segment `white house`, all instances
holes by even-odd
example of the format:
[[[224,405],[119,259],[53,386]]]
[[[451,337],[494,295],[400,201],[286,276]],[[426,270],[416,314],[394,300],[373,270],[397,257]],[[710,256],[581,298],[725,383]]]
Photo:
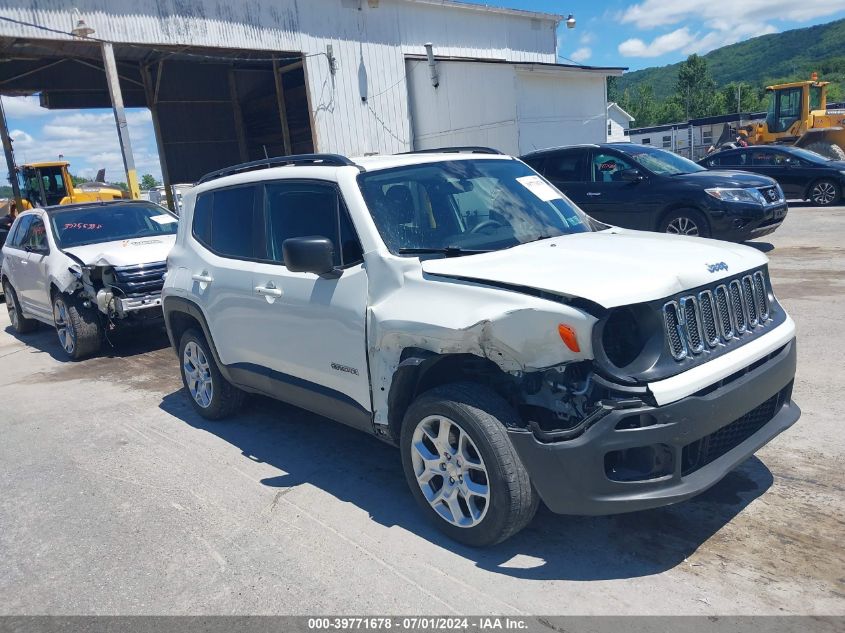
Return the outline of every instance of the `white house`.
[[[615,102],[609,102],[606,107],[607,128],[606,133],[606,142],[614,142],[629,141],[627,134],[631,124],[635,119]]]

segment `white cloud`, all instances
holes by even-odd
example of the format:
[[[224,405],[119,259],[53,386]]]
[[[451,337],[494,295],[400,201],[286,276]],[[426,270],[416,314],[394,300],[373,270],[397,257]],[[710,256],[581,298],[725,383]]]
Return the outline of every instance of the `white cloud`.
[[[592,56],[592,52],[591,48],[587,47],[582,47],[577,49],[569,55],[570,59],[578,63],[581,63],[586,61]]]
[[[125,181],[125,173],[113,115],[110,111],[83,112],[73,111],[59,113],[48,111],[51,118],[36,125],[24,125],[10,133],[14,140],[16,160],[19,164],[56,159],[60,155],[70,162],[72,173],[85,177],[93,177],[100,168],[106,168],[107,178],[112,181]],[[160,167],[149,110],[128,110],[126,114],[136,167],[138,174],[150,173],[160,179]]]
[[[642,29],[673,25],[692,18],[697,22],[705,22],[707,27],[725,32],[735,25],[750,24],[759,24],[760,17],[790,21],[805,21],[839,12],[843,9],[842,1],[820,0],[744,0],[738,2],[734,0],[687,0],[681,1],[653,0],[645,0],[638,4],[632,5],[622,12],[621,19],[622,23],[631,23]]]
[[[732,44],[740,41],[749,37],[754,37],[779,32],[776,26],[768,24],[755,24],[753,25],[738,25],[734,28],[724,31],[710,31],[700,38],[696,37],[688,46],[683,49],[684,54],[689,54],[696,53],[703,54],[720,47]]]
[[[40,99],[36,96],[14,97],[2,96],[3,108],[7,118],[24,118],[49,115],[50,111],[40,106]]]
[[[694,39],[687,27],[683,27],[669,33],[656,37],[649,44],[638,38],[633,38],[626,40],[619,44],[618,50],[621,55],[628,57],[657,57],[689,46]]]
[[[595,40],[595,35],[591,32],[584,32],[579,39],[579,43],[585,46],[592,44]]]

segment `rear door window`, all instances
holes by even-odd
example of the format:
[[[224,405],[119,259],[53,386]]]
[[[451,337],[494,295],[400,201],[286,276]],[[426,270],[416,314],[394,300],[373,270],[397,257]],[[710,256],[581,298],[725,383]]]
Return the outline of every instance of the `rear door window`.
[[[254,185],[223,189],[200,195],[197,199],[194,212],[192,230],[195,238],[218,255],[235,259],[253,259],[260,258],[262,254],[256,246],[257,239],[255,217],[256,189]]]
[[[586,179],[586,160],[587,152],[583,150],[572,150],[568,151],[556,153],[546,158],[544,169],[544,175],[551,180],[561,182],[584,182]]]

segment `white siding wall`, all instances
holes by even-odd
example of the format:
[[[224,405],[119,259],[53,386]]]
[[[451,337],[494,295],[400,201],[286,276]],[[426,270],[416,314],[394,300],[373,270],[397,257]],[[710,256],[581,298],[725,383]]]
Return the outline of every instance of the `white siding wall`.
[[[516,155],[555,145],[603,142],[605,135],[604,75],[534,66],[529,68],[506,64],[454,61],[438,61],[439,86],[436,90],[431,84],[428,65],[423,61],[407,61],[414,146],[418,149],[465,145],[485,145]]]
[[[63,0],[0,0],[0,15],[67,31],[71,24],[71,6],[77,6],[88,24],[97,30],[94,36],[112,41],[165,45],[183,45],[305,53],[309,94],[316,124],[317,149],[353,155],[374,152],[386,153],[410,149],[410,133],[404,55],[424,53],[423,44],[432,42],[438,55],[553,63],[555,59],[555,26],[552,20],[449,6],[439,6],[402,0],[381,0],[379,8],[370,9],[366,0],[91,0],[78,0],[71,4]],[[0,36],[63,39],[33,28],[0,21]],[[327,44],[332,44],[339,69],[331,76],[325,54]]]
[[[517,73],[517,83],[519,130],[519,145],[518,150],[520,154],[553,146],[602,142],[606,134],[605,76],[576,70],[566,71],[542,69],[530,72],[520,69]]]

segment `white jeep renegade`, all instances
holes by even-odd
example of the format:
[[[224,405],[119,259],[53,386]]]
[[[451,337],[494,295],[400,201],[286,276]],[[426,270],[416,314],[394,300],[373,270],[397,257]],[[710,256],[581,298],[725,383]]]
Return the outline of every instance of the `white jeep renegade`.
[[[684,500],[708,488],[800,417],[791,395],[796,363],[795,326],[771,292],[766,257],[753,248],[714,241],[625,230],[596,223],[520,160],[477,147],[449,151],[351,159],[333,155],[296,156],[241,165],[208,175],[187,196],[163,292],[164,315],[191,402],[200,415],[214,419],[234,413],[246,392],[267,394],[373,434],[399,446],[406,479],[423,510],[453,538],[472,545],[496,544],[529,523],[540,500],[558,514],[608,514],[654,507]]]

